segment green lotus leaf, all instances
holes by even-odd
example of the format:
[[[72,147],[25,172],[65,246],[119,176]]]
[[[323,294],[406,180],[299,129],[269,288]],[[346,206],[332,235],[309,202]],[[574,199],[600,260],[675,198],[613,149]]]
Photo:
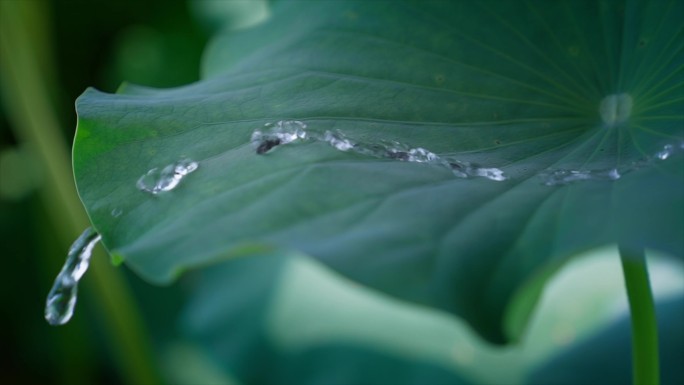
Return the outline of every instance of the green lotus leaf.
[[[89,89],[77,100],[78,126],[74,147],[74,169],[78,189],[92,221],[110,253],[150,281],[166,284],[186,269],[271,250],[296,251],[312,257],[353,280],[396,297],[449,311],[465,319],[488,340],[500,343],[519,336],[546,277],[571,256],[595,247],[617,242],[683,256],[684,136],[684,32],[679,15],[684,14],[684,2],[672,1],[351,2],[276,1],[269,20],[257,26],[216,36],[206,51],[202,81],[180,88],[157,90],[125,84],[117,95]],[[306,133],[295,137],[273,137],[295,127]],[[261,142],[251,143],[255,130],[262,132]],[[164,184],[154,179],[167,172]]]

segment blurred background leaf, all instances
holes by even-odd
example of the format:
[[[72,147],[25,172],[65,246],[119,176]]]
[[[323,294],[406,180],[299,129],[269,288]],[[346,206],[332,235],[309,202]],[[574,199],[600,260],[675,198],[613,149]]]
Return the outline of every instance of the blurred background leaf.
[[[1,249],[5,264],[0,271],[2,322],[0,326],[1,383],[39,384],[148,383],[158,380],[156,360],[149,346],[173,331],[173,327],[145,328],[135,304],[141,301],[152,310],[173,307],[177,300],[171,292],[147,287],[133,300],[126,283],[141,285],[125,269],[113,270],[100,249],[93,258],[92,272],[85,278],[78,309],[72,322],[61,328],[50,327],[43,319],[45,297],[63,261],[69,244],[89,224],[74,189],[69,155],[76,122],[73,101],[90,84],[112,92],[126,79],[153,86],[173,86],[197,80],[200,57],[207,36],[192,21],[184,1],[153,1],[141,3],[130,1],[35,1],[1,0],[0,5],[0,36],[2,43],[0,82],[0,219]],[[150,311],[151,323],[163,319],[163,312]],[[131,36],[140,30],[144,31],[138,44]]]
[[[531,372],[529,383],[534,384],[561,385],[588,384],[598,383],[608,385],[631,384],[632,362],[630,348],[630,319],[625,315],[587,339],[555,353],[548,361]],[[660,350],[661,380],[662,385],[672,385],[681,384],[684,379],[684,368],[681,364],[684,360],[684,327],[682,323],[684,319],[684,297],[679,296],[659,301],[657,305]]]

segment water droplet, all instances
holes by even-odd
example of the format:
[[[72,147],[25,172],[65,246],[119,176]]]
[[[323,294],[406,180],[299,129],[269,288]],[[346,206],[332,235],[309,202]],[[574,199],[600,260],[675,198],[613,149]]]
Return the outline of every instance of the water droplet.
[[[116,218],[120,217],[123,213],[123,210],[120,208],[114,208],[113,210],[112,208],[111,215],[112,217]]]
[[[440,163],[441,161],[440,157],[428,150],[421,147],[413,148],[412,147],[394,141],[381,144],[380,148],[384,148],[384,156],[388,158],[402,161],[422,163]]]
[[[509,179],[504,175],[503,170],[496,168],[481,167],[472,163],[460,161],[453,159],[446,159],[446,163],[456,176],[461,178],[478,177],[483,177],[495,181],[503,181]]]
[[[578,181],[595,180],[616,180],[620,178],[621,174],[617,169],[613,168],[614,169],[600,170],[571,170],[561,169],[545,172],[540,175],[544,180],[544,184],[548,186],[565,185]]]
[[[656,152],[656,157],[660,160],[665,160],[671,156],[674,153],[675,149],[673,145],[668,144],[664,146],[662,150],[657,153]]]
[[[313,140],[326,142],[335,149],[346,152],[351,152],[376,158],[397,160],[407,162],[428,163],[445,167],[453,171],[456,176],[461,178],[482,177],[496,181],[502,181],[507,179],[501,169],[480,167],[470,163],[449,159],[443,159],[436,154],[422,147],[412,147],[406,144],[395,141],[388,141],[382,140],[374,142],[360,142],[349,138],[339,130],[334,132],[328,130],[322,135],[312,134],[307,137]],[[259,147],[265,143],[263,133],[256,131],[252,138],[259,154]]]
[[[306,124],[300,121],[290,120],[282,120],[275,123],[269,123],[265,124],[263,129],[258,129],[254,131],[251,137],[251,142],[257,153],[258,154],[264,154],[277,146],[290,143],[294,141],[307,138],[306,128]]]
[[[341,151],[346,151],[350,150],[354,148],[355,144],[348,139],[344,137],[341,133],[333,133],[329,131],[326,131],[323,140],[329,143],[333,147]]]
[[[474,175],[484,177],[496,181],[503,181],[507,179],[504,175],[502,170],[495,168],[474,168]]]
[[[93,248],[101,238],[99,234],[89,227],[83,232],[71,246],[64,265],[56,278],[47,298],[45,310],[45,318],[50,325],[62,325],[68,322],[73,314],[77,299],[77,291],[78,283],[88,268]]]
[[[408,157],[407,161],[412,162],[417,162],[421,163],[428,162],[435,162],[440,160],[437,155],[423,148],[419,147],[417,148],[413,148],[409,149],[408,153]]]
[[[564,185],[578,181],[593,180],[618,180],[624,175],[637,170],[654,165],[654,163],[667,160],[684,149],[684,141],[677,144],[666,144],[657,152],[653,154],[620,166],[620,168],[604,169],[577,170],[563,169],[551,170],[540,173],[540,177],[543,179],[543,183],[549,186]]]
[[[170,191],[177,187],[183,178],[194,171],[198,168],[198,163],[189,159],[184,158],[172,164],[166,166],[160,170],[159,168],[154,168],[150,170],[145,174],[139,178],[136,184],[137,188],[145,192],[155,195],[161,192]]]
[[[619,94],[612,94],[605,97],[600,103],[599,110],[601,117],[608,129],[616,125],[625,122],[630,117],[633,105],[633,99],[628,93],[621,93]]]

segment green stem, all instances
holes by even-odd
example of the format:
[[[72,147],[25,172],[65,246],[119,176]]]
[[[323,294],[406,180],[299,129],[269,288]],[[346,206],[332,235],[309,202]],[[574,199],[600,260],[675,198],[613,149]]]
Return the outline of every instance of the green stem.
[[[643,249],[636,249],[620,246],[619,248],[629,303],[631,316],[632,344],[633,376],[633,384],[638,385],[656,385],[660,384],[659,371],[658,330],[654,301],[649,281],[647,265]]]

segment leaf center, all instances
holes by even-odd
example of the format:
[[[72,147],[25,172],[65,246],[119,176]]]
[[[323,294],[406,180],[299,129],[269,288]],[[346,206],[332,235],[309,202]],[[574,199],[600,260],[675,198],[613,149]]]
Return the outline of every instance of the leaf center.
[[[630,117],[633,105],[633,99],[628,93],[621,93],[619,94],[612,94],[605,97],[601,102],[599,107],[599,111],[606,128],[611,128],[624,122]]]

